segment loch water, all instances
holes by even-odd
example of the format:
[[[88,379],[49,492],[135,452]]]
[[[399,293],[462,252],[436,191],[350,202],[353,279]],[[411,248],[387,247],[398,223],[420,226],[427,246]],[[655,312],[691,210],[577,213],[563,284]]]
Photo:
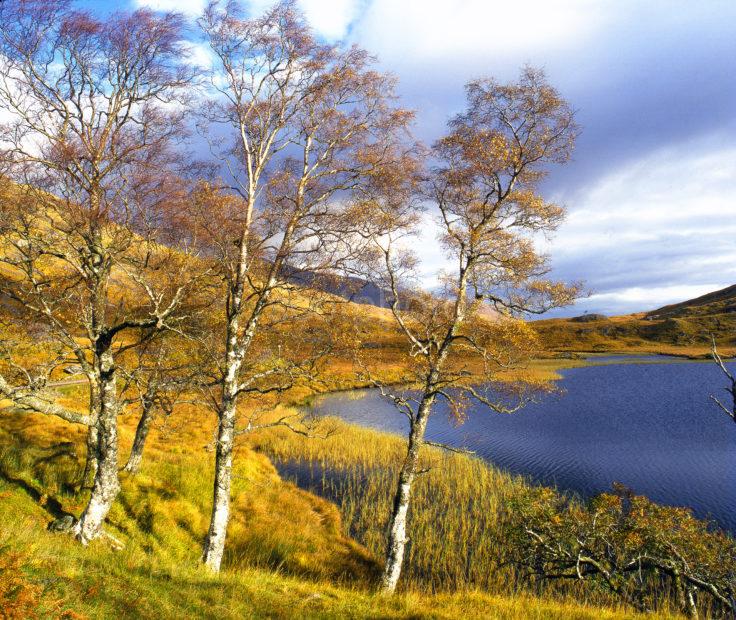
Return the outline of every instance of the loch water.
[[[560,391],[511,415],[496,414],[482,404],[472,407],[464,424],[458,425],[452,420],[444,402],[439,401],[427,427],[427,439],[469,449],[500,468],[526,476],[536,483],[550,485],[588,497],[611,489],[613,483],[618,481],[660,503],[691,507],[698,516],[711,518],[722,527],[736,534],[736,425],[710,399],[711,394],[727,399],[723,374],[713,363],[672,361],[661,358],[598,358],[595,365],[561,370]],[[374,389],[331,394],[318,400],[312,408],[319,415],[334,415],[346,421],[391,432],[405,433],[408,421]],[[736,363],[728,364],[736,372]]]

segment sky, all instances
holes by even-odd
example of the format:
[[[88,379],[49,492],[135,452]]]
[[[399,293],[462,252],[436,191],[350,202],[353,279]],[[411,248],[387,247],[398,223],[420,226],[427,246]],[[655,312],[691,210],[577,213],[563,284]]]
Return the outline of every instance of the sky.
[[[464,106],[463,84],[477,77],[492,76],[502,81],[514,79],[525,62],[545,69],[550,82],[572,103],[582,130],[572,163],[552,171],[543,189],[548,198],[567,207],[568,217],[553,239],[541,243],[551,258],[553,278],[584,282],[590,295],[557,315],[573,315],[589,312],[616,314],[640,311],[679,301],[736,283],[736,1],[728,0],[474,0],[298,0],[317,35],[329,42],[357,43],[378,57],[381,68],[397,75],[403,105],[417,110],[416,134],[428,143],[443,133],[446,121]],[[198,15],[205,0],[129,0],[118,8],[149,7]],[[422,243],[424,277],[427,284],[444,262],[429,225]],[[243,0],[253,14],[270,6],[268,0]],[[116,3],[88,0],[85,4],[108,9]]]

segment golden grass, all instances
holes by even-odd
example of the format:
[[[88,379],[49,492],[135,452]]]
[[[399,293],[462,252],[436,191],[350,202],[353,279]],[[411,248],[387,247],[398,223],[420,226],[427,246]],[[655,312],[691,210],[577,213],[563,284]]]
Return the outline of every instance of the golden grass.
[[[409,593],[388,598],[363,590],[336,587],[327,583],[299,579],[271,571],[245,568],[213,576],[198,568],[149,555],[137,548],[115,553],[97,543],[86,550],[64,536],[39,530],[45,520],[42,511],[25,497],[13,498],[13,507],[23,515],[23,521],[13,528],[11,539],[7,531],[0,532],[0,545],[9,545],[14,549],[21,549],[26,562],[23,572],[25,579],[32,584],[43,584],[43,593],[38,612],[41,617],[162,619],[169,618],[284,618],[492,618],[518,620],[527,618],[572,619],[618,619],[632,617],[623,612],[568,603],[547,602],[524,596],[512,598],[496,597],[475,593],[430,597]],[[7,519],[6,503],[0,506],[0,516]],[[5,485],[0,482],[0,493],[7,493]]]
[[[84,549],[65,535],[47,533],[44,528],[58,509],[79,513],[86,499],[75,494],[71,484],[80,471],[84,437],[83,430],[49,418],[0,413],[0,555],[14,554],[21,559],[20,574],[30,588],[38,587],[37,612],[40,617],[141,618],[295,618],[623,618],[633,616],[626,610],[581,604],[570,600],[540,599],[523,592],[512,595],[482,593],[476,588],[432,595],[410,587],[394,598],[375,595],[373,585],[379,557],[347,536],[336,506],[282,480],[266,457],[253,448],[293,455],[300,451],[340,462],[370,464],[383,449],[400,451],[400,441],[359,429],[346,429],[325,441],[300,441],[277,432],[271,439],[264,433],[239,448],[236,460],[232,521],[224,574],[212,576],[198,566],[200,547],[208,523],[213,456],[204,449],[212,437],[213,419],[194,408],[176,414],[153,434],[140,476],[122,478],[123,489],[106,528],[126,545],[117,553],[101,540]],[[521,483],[476,462],[461,463],[459,458],[447,478],[475,489],[480,476],[485,482],[485,497],[479,499],[489,507],[503,500],[502,491]],[[350,516],[352,526],[363,523],[367,533],[382,516],[383,506],[374,506],[372,514]],[[130,443],[135,420],[133,416],[121,419],[121,437],[125,451]],[[450,559],[432,569],[438,574],[446,570],[457,581]],[[67,391],[71,401],[83,391],[77,385]],[[421,562],[416,549],[410,563]],[[428,454],[430,462],[445,456]],[[417,494],[426,501],[428,489]],[[0,600],[0,610],[10,605]]]

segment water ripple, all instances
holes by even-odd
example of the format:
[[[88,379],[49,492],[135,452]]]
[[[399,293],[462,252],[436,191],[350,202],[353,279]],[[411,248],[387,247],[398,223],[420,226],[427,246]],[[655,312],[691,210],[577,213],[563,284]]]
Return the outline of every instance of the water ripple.
[[[736,533],[736,425],[714,407],[708,396],[723,391],[723,377],[712,363],[681,362],[649,364],[617,363],[564,370],[561,385],[566,392],[530,406],[513,416],[497,415],[482,406],[475,407],[461,427],[450,422],[445,405],[439,402],[427,428],[428,439],[470,449],[503,469],[588,496],[610,489],[613,482],[622,482],[642,494],[665,504],[691,506],[699,516],[710,516],[727,529]],[[323,415],[336,415],[350,422],[399,433],[407,432],[407,420],[374,390],[363,390],[356,394],[333,394],[315,403],[316,412]]]

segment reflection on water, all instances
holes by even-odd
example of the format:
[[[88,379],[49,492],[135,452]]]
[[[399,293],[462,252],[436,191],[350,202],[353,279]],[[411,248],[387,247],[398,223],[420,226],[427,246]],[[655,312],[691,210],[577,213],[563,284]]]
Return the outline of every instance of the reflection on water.
[[[723,393],[724,381],[719,369],[712,363],[687,362],[672,364],[643,364],[621,363],[564,370],[560,386],[565,390],[511,416],[495,414],[483,406],[474,407],[462,427],[450,421],[445,403],[438,404],[428,426],[427,437],[431,440],[468,448],[502,468],[586,496],[609,490],[614,481],[621,482],[659,502],[692,507],[699,516],[709,516],[726,528],[736,533],[736,425],[709,400],[709,395]],[[333,394],[318,401],[313,407],[320,415],[335,415],[350,422],[399,433],[406,432],[407,420],[374,390],[364,390],[353,393]]]

